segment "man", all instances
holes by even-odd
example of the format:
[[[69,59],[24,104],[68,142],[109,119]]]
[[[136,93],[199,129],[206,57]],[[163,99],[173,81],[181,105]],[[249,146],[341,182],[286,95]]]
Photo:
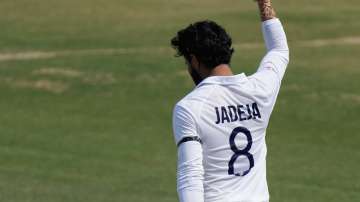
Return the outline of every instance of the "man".
[[[197,87],[184,98],[175,105],[173,117],[173,128],[178,150],[178,163],[177,188],[180,202],[269,202],[269,196],[266,177],[266,156],[267,150],[265,142],[266,129],[279,91],[281,82],[289,60],[289,52],[285,32],[271,5],[271,0],[257,0],[261,16],[263,22],[262,27],[267,49],[267,54],[263,59],[256,73],[250,76],[243,74],[233,75],[229,65],[233,51],[231,39],[222,27],[211,21],[198,22],[178,32],[176,37],[172,38],[172,46],[178,51],[178,55],[185,57],[189,72]]]

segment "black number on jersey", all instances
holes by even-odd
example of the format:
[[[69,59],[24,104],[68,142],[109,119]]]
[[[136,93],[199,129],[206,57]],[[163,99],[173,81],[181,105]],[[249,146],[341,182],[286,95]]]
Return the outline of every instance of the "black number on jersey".
[[[229,141],[231,149],[234,153],[234,154],[231,158],[228,165],[229,165],[228,174],[230,175],[243,176],[247,175],[254,166],[254,160],[253,155],[248,152],[250,151],[252,144],[252,139],[251,134],[249,130],[243,127],[237,127],[231,133]],[[239,156],[246,156],[249,161],[249,169],[245,171],[239,173],[235,173],[234,168],[234,164]],[[235,139],[238,134],[243,134],[246,136],[247,140],[247,144],[245,148],[241,150],[237,148],[236,144],[235,143]]]

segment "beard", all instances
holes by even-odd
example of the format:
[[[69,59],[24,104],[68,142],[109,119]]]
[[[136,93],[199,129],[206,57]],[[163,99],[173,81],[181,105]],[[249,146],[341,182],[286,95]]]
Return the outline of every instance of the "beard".
[[[199,74],[194,68],[190,68],[190,74],[192,78],[192,79],[194,82],[196,86],[203,81],[203,79]]]

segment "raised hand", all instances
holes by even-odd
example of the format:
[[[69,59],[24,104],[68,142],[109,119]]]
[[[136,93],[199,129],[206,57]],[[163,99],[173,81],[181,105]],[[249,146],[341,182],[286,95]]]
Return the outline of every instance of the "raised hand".
[[[275,11],[272,6],[271,1],[272,0],[255,0],[258,4],[258,5],[260,12],[261,20],[264,21],[272,19],[276,17],[276,15]]]

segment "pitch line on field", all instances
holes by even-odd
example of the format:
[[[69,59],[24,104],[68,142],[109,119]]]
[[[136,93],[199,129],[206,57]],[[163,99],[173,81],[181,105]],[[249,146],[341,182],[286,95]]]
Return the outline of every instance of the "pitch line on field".
[[[0,62],[3,61],[31,60],[40,59],[48,59],[66,56],[76,56],[99,55],[113,55],[126,54],[147,53],[151,52],[162,53],[166,53],[173,50],[169,47],[145,47],[141,48],[120,48],[98,49],[86,49],[74,50],[52,51],[35,51],[13,52],[6,52],[0,53]],[[293,42],[290,41],[290,46],[294,46],[314,48],[324,47],[328,46],[337,45],[360,45],[360,36],[351,36],[349,37],[345,37],[329,39],[320,39],[308,40]],[[240,44],[234,44],[234,48],[245,49],[253,49],[265,47],[263,43],[242,43]]]
[[[360,45],[360,36],[354,36],[350,37],[347,37],[331,39],[320,39],[305,41],[300,42],[298,45],[308,47],[320,47],[334,45]]]

